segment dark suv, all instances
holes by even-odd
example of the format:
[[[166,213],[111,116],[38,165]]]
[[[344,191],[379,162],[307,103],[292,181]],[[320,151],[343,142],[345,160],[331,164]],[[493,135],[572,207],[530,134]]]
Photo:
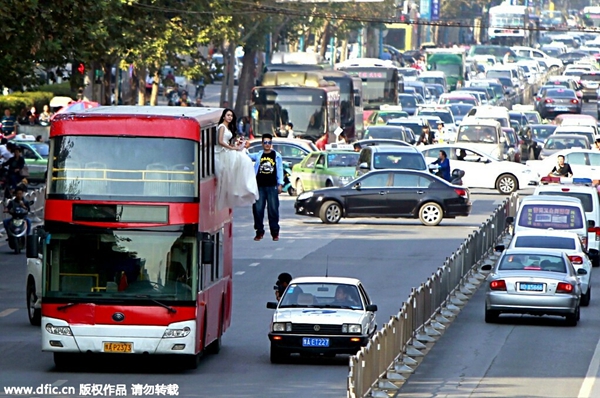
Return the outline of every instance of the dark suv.
[[[355,176],[360,176],[374,170],[381,169],[406,169],[424,171],[428,170],[425,158],[417,148],[412,146],[391,146],[381,145],[379,146],[370,146],[362,148],[356,168]]]

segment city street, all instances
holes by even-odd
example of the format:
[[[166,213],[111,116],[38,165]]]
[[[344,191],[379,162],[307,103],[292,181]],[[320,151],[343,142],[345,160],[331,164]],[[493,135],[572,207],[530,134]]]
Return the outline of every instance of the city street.
[[[255,243],[250,209],[235,209],[234,248],[234,302],[232,326],[225,334],[221,354],[203,358],[196,371],[181,371],[165,362],[150,360],[146,357],[124,362],[108,356],[108,362],[101,364],[95,359],[74,373],[55,371],[52,354],[40,352],[40,330],[28,324],[25,303],[25,256],[10,254],[4,242],[0,249],[0,381],[0,395],[6,386],[36,386],[47,383],[57,386],[75,386],[78,392],[80,384],[128,384],[155,384],[179,384],[179,396],[198,397],[279,397],[292,395],[297,398],[332,397],[345,397],[348,357],[344,356],[323,360],[293,358],[289,364],[272,365],[269,360],[269,342],[267,336],[272,310],[265,309],[266,302],[274,299],[273,286],[279,272],[288,271],[295,276],[312,275],[350,276],[361,279],[375,303],[379,306],[378,319],[379,326],[395,314],[413,287],[423,282],[466,237],[481,224],[504,198],[491,190],[478,190],[472,195],[473,211],[470,217],[443,221],[439,227],[424,227],[416,220],[372,219],[346,219],[337,225],[323,225],[319,219],[294,216],[293,211],[294,198],[282,194],[281,209],[282,224],[281,241],[275,242],[268,239]]]
[[[587,398],[600,397],[600,383],[596,382],[599,368],[598,357],[600,334],[600,300],[597,296],[600,284],[600,271],[596,267],[592,272],[592,299],[589,307],[582,307],[580,323],[574,328],[564,326],[564,318],[501,315],[500,324],[485,324],[484,319],[485,290],[481,288],[425,358],[397,396],[415,398],[450,397],[454,398],[526,397]],[[584,113],[595,115],[596,102],[584,105]]]

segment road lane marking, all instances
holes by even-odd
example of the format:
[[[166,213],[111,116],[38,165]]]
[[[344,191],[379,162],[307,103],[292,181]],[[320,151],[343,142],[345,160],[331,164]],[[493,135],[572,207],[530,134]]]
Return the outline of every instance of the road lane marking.
[[[600,339],[596,346],[594,353],[587,371],[586,376],[583,382],[579,391],[578,398],[590,398],[592,393],[598,371],[600,368]]]
[[[246,272],[244,271],[239,271],[234,273],[236,274],[234,275],[242,275]]]
[[[284,249],[285,248],[277,248],[274,250],[279,251],[280,251]]]
[[[271,254],[267,254],[262,257],[264,258],[270,258],[274,255]]]
[[[0,317],[5,317],[9,315],[18,310],[17,308],[10,308],[5,310],[1,312],[0,313]]]
[[[249,266],[251,267],[255,267],[259,265],[261,263],[256,262],[254,263],[250,263]]]

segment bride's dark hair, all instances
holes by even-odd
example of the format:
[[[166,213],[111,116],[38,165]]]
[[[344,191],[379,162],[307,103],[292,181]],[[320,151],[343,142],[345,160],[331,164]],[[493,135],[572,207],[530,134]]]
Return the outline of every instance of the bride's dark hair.
[[[232,137],[230,141],[231,143],[235,142],[235,141],[237,134],[237,119],[235,114],[233,110],[228,108],[225,108],[219,120],[218,125],[222,124],[224,121],[227,112],[231,112],[233,116],[231,123],[229,123],[228,128],[232,134]]]

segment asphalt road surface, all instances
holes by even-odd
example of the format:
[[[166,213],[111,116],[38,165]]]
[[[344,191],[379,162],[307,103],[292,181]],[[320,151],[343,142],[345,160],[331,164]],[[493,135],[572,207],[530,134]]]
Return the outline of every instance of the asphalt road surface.
[[[564,327],[564,317],[501,316],[499,324],[485,324],[484,319],[485,289],[481,288],[462,311],[454,322],[435,345],[399,392],[398,397],[424,398],[442,397],[463,398],[521,397],[590,398],[600,397],[599,367],[600,363],[600,270],[596,268],[592,270],[592,299],[589,307],[582,307],[580,321],[577,327]],[[596,116],[596,102],[584,104],[584,113]]]
[[[36,387],[47,384],[53,387],[75,387],[75,393],[70,396],[86,396],[80,385],[114,386],[124,383],[130,396],[133,385],[177,385],[179,396],[192,397],[293,397],[298,398],[345,397],[349,357],[341,356],[328,360],[292,358],[289,364],[272,365],[269,360],[269,341],[267,335],[272,312],[265,307],[266,302],[275,299],[272,288],[278,273],[287,271],[296,276],[319,275],[348,276],[360,278],[379,309],[377,316],[380,326],[397,312],[412,288],[427,279],[475,228],[480,226],[504,197],[491,190],[477,190],[472,194],[473,210],[470,217],[444,221],[437,227],[423,227],[417,220],[361,219],[342,220],[339,225],[324,225],[318,219],[294,216],[293,198],[283,194],[280,208],[282,221],[281,240],[276,243],[268,239],[255,243],[251,212],[249,208],[236,209],[234,213],[234,302],[232,326],[225,335],[220,355],[204,357],[196,371],[179,371],[171,364],[150,359],[132,358],[127,361],[116,360],[111,357],[101,363],[96,360],[68,373],[55,370],[52,353],[41,353],[40,330],[28,324],[25,303],[25,256],[11,254],[3,241],[0,247],[0,395],[6,394],[4,387]],[[567,356],[561,353],[555,363],[546,362],[546,366],[562,367]],[[565,335],[575,332],[584,335],[585,329],[562,329],[558,331]],[[473,316],[474,323],[484,324],[479,313]],[[46,397],[60,395],[39,393],[27,396]],[[563,347],[577,345],[576,339],[570,339]],[[429,391],[435,391],[438,386],[431,386]],[[528,341],[539,340],[531,335]],[[568,364],[577,363],[574,357]],[[449,332],[460,329],[453,326]],[[583,316],[585,324],[588,311]]]

